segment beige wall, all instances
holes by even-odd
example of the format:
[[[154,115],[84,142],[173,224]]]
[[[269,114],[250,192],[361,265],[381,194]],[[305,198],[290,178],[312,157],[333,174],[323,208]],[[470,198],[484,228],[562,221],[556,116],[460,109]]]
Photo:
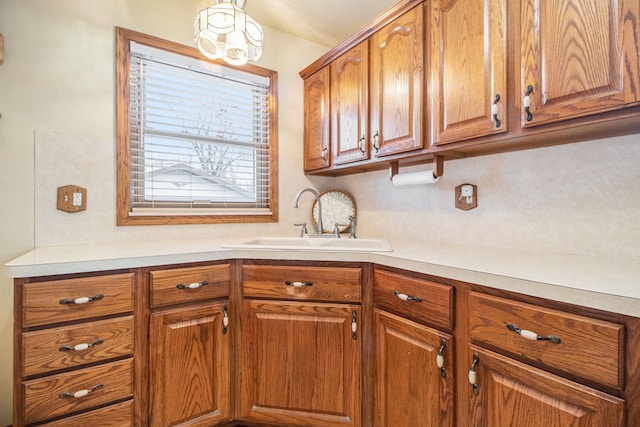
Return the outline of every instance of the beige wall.
[[[161,239],[229,233],[277,230],[280,224],[258,226],[156,227],[115,227],[114,104],[114,27],[119,26],[191,45],[193,19],[204,1],[190,0],[0,0],[0,31],[5,37],[5,61],[0,67],[0,195],[0,266],[37,245],[83,242],[130,241],[137,239]],[[284,212],[281,224],[290,224],[295,213],[288,209],[299,186],[309,184],[302,172],[302,83],[297,72],[328,50],[322,46],[296,39],[265,27],[266,51],[259,64],[279,72],[280,159],[283,175],[293,179],[283,179],[281,186]],[[13,297],[12,281],[0,273],[0,374],[0,425],[8,425],[11,421]],[[70,216],[55,209],[55,188],[72,183],[88,188],[88,210]]]
[[[0,0],[0,31],[5,35],[5,61],[0,67],[0,252],[0,265],[36,246],[91,242],[124,242],[142,239],[147,240],[257,233],[295,233],[292,222],[308,219],[309,199],[297,210],[290,208],[296,191],[310,184],[321,189],[338,188],[350,191],[358,203],[359,235],[385,235],[527,250],[624,257],[640,259],[640,144],[637,135],[500,155],[446,162],[444,178],[437,185],[397,188],[391,186],[384,171],[333,179],[302,175],[302,83],[296,73],[327,49],[267,28],[265,54],[259,65],[279,71],[280,223],[267,225],[148,227],[115,227],[114,104],[114,26],[121,26],[187,44],[191,43],[193,17],[201,2],[194,0]],[[0,347],[0,419],[0,426],[11,422],[12,340],[12,281],[0,275]],[[77,184],[88,188],[88,210],[71,216],[55,210],[55,188],[68,184]],[[466,212],[454,209],[454,186],[467,182],[479,185],[479,208]]]

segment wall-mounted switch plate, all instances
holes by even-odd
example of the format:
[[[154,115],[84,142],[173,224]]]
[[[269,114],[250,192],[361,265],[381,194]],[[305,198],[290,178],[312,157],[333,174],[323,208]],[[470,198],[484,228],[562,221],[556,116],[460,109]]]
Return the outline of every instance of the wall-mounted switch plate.
[[[470,184],[463,184],[455,187],[455,207],[462,210],[469,210],[477,207],[477,186]]]
[[[87,190],[82,187],[74,185],[68,185],[57,188],[57,209],[71,213],[82,211],[86,209],[86,202]]]

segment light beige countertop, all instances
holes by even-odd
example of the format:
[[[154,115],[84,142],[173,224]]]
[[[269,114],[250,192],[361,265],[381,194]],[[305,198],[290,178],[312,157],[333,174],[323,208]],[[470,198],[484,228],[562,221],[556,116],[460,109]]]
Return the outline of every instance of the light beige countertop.
[[[15,278],[114,270],[127,268],[230,259],[255,259],[368,262],[464,281],[481,285],[633,316],[640,317],[640,260],[626,259],[609,259],[601,257],[550,254],[419,241],[389,239],[393,247],[393,252],[342,252],[305,250],[223,249],[223,245],[242,241],[243,237],[195,240],[42,247],[37,248],[5,264],[5,274]]]

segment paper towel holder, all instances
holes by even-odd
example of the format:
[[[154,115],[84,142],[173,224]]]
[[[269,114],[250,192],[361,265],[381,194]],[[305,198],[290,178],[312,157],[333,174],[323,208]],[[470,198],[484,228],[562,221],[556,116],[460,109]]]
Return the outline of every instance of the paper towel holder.
[[[443,176],[444,170],[444,161],[443,156],[435,155],[433,161],[433,174],[435,178],[439,178],[439,177]],[[393,177],[399,173],[399,161],[395,160],[390,162],[389,169],[389,179],[393,182]]]

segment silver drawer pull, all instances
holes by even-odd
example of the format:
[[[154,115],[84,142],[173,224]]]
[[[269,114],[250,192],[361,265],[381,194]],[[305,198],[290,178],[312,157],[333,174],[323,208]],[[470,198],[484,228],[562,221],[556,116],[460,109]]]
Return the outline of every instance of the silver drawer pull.
[[[59,304],[63,305],[72,304],[77,304],[75,305],[83,304],[94,301],[101,300],[104,298],[104,294],[98,294],[92,297],[84,297],[73,299],[68,298],[64,298],[59,301]]]
[[[67,346],[67,345],[59,347],[59,351],[63,352],[68,351],[80,351],[85,350],[94,346],[104,343],[104,339],[98,338],[92,343],[84,343],[78,344],[74,346]]]
[[[409,301],[422,302],[422,298],[419,296],[414,296],[414,297],[398,292],[400,291],[395,290],[394,293],[395,296],[404,301]]]
[[[297,281],[291,282],[293,281],[284,281],[285,285],[289,286],[298,287],[312,286],[313,284],[313,282],[309,281],[303,282]]]
[[[196,289],[209,284],[208,280],[204,280],[204,281],[192,283],[190,284],[178,284],[177,283],[176,288],[181,289]]]
[[[549,341],[554,344],[560,344],[562,340],[558,337],[553,335],[541,336],[534,332],[529,330],[523,330],[519,329],[516,325],[511,323],[507,323],[506,326],[508,329],[518,334],[524,338],[529,340],[536,341]]]
[[[93,388],[81,390],[71,393],[73,392],[64,392],[60,394],[59,393],[59,398],[81,398],[86,396],[95,391],[103,388],[103,384],[97,384],[92,387]]]

